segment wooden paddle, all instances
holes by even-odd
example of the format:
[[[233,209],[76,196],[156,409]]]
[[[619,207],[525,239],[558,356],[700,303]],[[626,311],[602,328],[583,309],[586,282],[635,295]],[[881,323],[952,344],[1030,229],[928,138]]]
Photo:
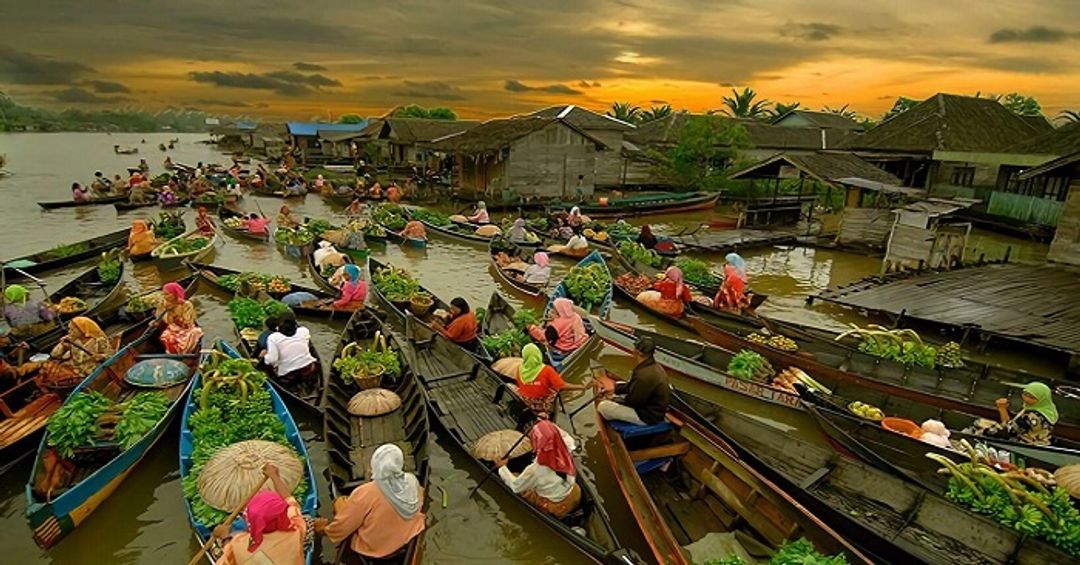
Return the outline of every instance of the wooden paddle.
[[[269,478],[266,477],[256,485],[249,493],[241,504],[235,510],[234,509],[222,523],[231,525],[238,515],[242,512],[253,497],[258,493]],[[188,565],[197,565],[200,560],[204,555],[214,541],[215,537],[211,529],[211,534],[196,554],[189,560]]]

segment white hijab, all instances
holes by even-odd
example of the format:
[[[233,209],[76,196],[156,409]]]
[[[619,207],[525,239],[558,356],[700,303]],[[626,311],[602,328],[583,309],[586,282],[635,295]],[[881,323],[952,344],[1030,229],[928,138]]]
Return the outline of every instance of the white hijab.
[[[397,513],[405,520],[412,518],[421,508],[420,489],[417,478],[412,474],[403,472],[404,456],[400,448],[392,444],[384,444],[376,449],[372,457],[371,465],[373,479],[386,499],[391,503]]]

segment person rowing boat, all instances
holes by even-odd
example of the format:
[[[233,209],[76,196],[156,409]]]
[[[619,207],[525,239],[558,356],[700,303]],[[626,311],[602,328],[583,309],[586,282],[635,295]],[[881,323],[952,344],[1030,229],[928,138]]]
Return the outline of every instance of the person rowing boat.
[[[314,529],[302,513],[300,506],[281,477],[278,468],[268,462],[263,468],[263,473],[273,483],[273,490],[259,492],[248,502],[245,514],[247,530],[234,533],[230,532],[231,524],[220,524],[212,530],[215,537],[225,540],[222,555],[214,565],[237,565],[263,563],[277,565],[302,565],[305,561],[305,548],[313,542]]]
[[[999,413],[999,421],[995,423],[984,419],[977,420],[973,426],[964,430],[964,433],[1010,440],[1037,446],[1046,446],[1051,444],[1053,425],[1057,423],[1060,415],[1052,398],[1052,392],[1049,386],[1040,382],[1033,382],[1024,386],[1022,397],[1023,404],[1021,410],[1014,416],[1010,416],[1008,410],[1009,400],[1002,397],[995,402]]]

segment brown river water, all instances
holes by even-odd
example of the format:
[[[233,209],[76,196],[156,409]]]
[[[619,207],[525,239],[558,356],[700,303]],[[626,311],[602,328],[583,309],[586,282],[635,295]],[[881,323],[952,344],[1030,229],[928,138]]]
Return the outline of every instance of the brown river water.
[[[156,214],[156,208],[139,210],[119,216],[111,205],[42,212],[35,201],[69,199],[72,181],[88,183],[98,168],[111,177],[145,157],[156,175],[165,156],[156,145],[178,136],[182,142],[167,153],[176,163],[226,162],[210,145],[196,143],[205,135],[61,133],[57,134],[0,134],[0,154],[7,154],[9,177],[0,177],[0,257],[5,259],[102,234],[129,225],[132,219]],[[38,549],[24,520],[26,482],[30,471],[30,456],[0,476],[0,561],[10,563],[52,563],[70,565],[113,563],[161,565],[186,562],[198,547],[189,528],[178,474],[178,440],[174,429],[159,442],[125,482],[83,525],[50,551]],[[492,483],[468,499],[468,492],[483,475],[466,455],[434,430],[436,439],[431,446],[432,473],[424,554],[427,563],[575,563],[584,561],[575,550],[543,526]],[[845,284],[877,272],[880,260],[849,253],[803,247],[776,247],[745,253],[754,289],[771,295],[760,313],[834,327],[859,319],[850,312],[821,305],[806,307],[804,297],[828,287]],[[416,273],[423,284],[445,299],[461,295],[476,307],[485,304],[492,291],[499,290],[521,305],[522,297],[508,292],[489,272],[486,249],[435,238],[423,253],[391,246],[375,255]],[[624,542],[646,556],[644,541],[619,493],[597,439],[594,413],[586,408],[575,419],[578,436],[584,440],[586,461],[595,475],[601,495]],[[283,274],[304,285],[309,275],[304,263],[293,263],[270,246],[235,241],[227,238],[207,260],[229,267]],[[195,299],[207,337],[233,338],[233,331],[224,306],[230,297],[202,287]],[[321,421],[294,410],[320,481],[321,515],[330,516]],[[766,405],[730,394],[707,393],[712,400],[785,425],[806,438],[818,436],[809,421],[795,421]],[[1018,260],[1040,260],[1047,249],[986,233],[975,233],[972,250],[999,257],[1009,245]],[[305,321],[325,357],[333,351],[343,322]],[[681,331],[617,302],[611,318],[680,335]],[[152,265],[141,265],[125,274],[128,290],[150,289],[163,279]],[[333,219],[337,211],[314,194],[301,203],[289,203],[304,216]],[[600,350],[595,359],[625,376],[633,364],[616,349]],[[697,224],[710,214],[653,217],[650,221],[659,228]],[[247,197],[240,203],[243,209],[273,214],[281,200]],[[56,288],[89,266],[84,264],[45,276],[49,288]],[[112,146],[138,146],[140,155],[115,155]],[[327,542],[321,544],[324,562],[333,563],[335,549]],[[556,276],[562,276],[571,264],[555,260]],[[567,404],[571,411],[587,399],[579,395]],[[676,386],[694,391],[694,384],[676,381]],[[440,486],[447,492],[447,506],[443,508]],[[580,381],[584,374],[568,376],[569,380]]]

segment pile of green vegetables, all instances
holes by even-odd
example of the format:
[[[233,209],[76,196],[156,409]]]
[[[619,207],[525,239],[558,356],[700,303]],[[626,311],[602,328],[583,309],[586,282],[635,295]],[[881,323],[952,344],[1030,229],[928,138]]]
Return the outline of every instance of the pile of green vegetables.
[[[773,376],[775,372],[767,360],[761,355],[749,349],[744,349],[732,357],[728,364],[726,372],[731,375],[743,380],[749,380],[766,381]]]
[[[599,229],[606,231],[613,240],[635,240],[640,234],[640,228],[625,222],[616,222],[607,226],[601,224]]]
[[[784,543],[768,561],[769,565],[846,565],[848,561],[844,555],[827,556],[817,551],[813,544],[805,538]],[[705,561],[704,565],[750,565],[738,555],[731,555],[724,558]]]
[[[344,347],[333,365],[342,380],[347,383],[351,383],[355,375],[370,375],[373,367],[380,367],[385,370],[384,374],[396,379],[401,376],[402,370],[399,356],[397,352],[388,347],[385,336],[378,332],[374,338],[372,347],[363,349],[355,342]]]
[[[60,244],[51,249],[44,254],[47,259],[54,259],[65,258],[87,250],[89,248],[87,242],[79,242],[81,243],[65,244]]]
[[[281,294],[289,292],[291,288],[291,282],[288,277],[281,275],[271,275],[266,273],[254,272],[243,272],[245,273],[223,275],[218,278],[218,284],[230,291],[237,292],[241,287],[242,283],[247,282],[255,291],[266,291],[273,294]]]
[[[295,246],[303,246],[312,243],[317,236],[303,226],[295,228],[278,228],[274,233],[274,237],[276,242],[281,244]]]
[[[241,330],[246,328],[261,329],[266,319],[271,316],[275,317],[291,309],[281,301],[269,300],[263,303],[251,298],[241,297],[230,301],[227,306],[234,324]]]
[[[399,231],[405,227],[406,221],[404,211],[400,205],[385,203],[379,205],[372,211],[371,216],[372,221],[390,230]]]
[[[47,425],[48,445],[56,450],[62,458],[72,458],[76,449],[116,443],[123,449],[128,449],[136,443],[159,422],[168,410],[170,402],[167,396],[159,391],[139,393],[123,403],[116,403],[97,391],[87,390],[74,395],[50,418]]]
[[[852,335],[859,339],[858,350],[874,356],[892,360],[907,365],[933,369],[938,365],[939,353],[937,347],[924,343],[918,333],[909,329],[891,330],[878,325],[870,325],[865,329],[851,323],[852,329],[834,338],[838,341]],[[948,345],[950,353],[941,360],[952,365],[963,362],[959,355],[959,346]]]
[[[329,221],[322,219],[312,219],[305,224],[303,227],[315,237],[320,237],[323,233],[337,228]]]
[[[254,440],[272,441],[293,449],[285,434],[285,425],[274,412],[264,373],[256,368],[250,360],[222,358],[218,353],[201,370],[208,378],[192,393],[201,401],[187,421],[193,437],[192,467],[182,481],[185,498],[190,502],[193,516],[203,525],[211,527],[222,522],[229,513],[212,508],[198,493],[198,479],[204,465],[220,449],[241,441]],[[298,500],[303,500],[308,490],[308,481],[302,480],[292,494]]]
[[[523,331],[527,331],[529,327],[539,324],[542,320],[541,315],[535,310],[528,308],[521,308],[516,310],[512,317],[512,321],[515,327]]]
[[[1022,469],[1001,473],[979,461],[976,451],[967,442],[961,442],[971,461],[958,464],[946,457],[931,452],[925,456],[943,465],[941,472],[950,475],[946,497],[979,513],[984,514],[1024,535],[1044,539],[1074,557],[1080,557],[1080,510],[1073,504],[1068,492],[1060,487],[1048,487],[1033,478]]]
[[[587,311],[591,310],[595,306],[601,305],[612,290],[612,281],[610,275],[604,265],[597,263],[591,263],[584,266],[579,265],[572,268],[564,278],[563,282],[570,296],[577,305]]]
[[[523,347],[533,342],[528,334],[517,328],[513,328],[499,332],[482,336],[480,340],[484,347],[493,354],[496,358],[515,357],[520,356]]]
[[[410,300],[413,296],[422,291],[419,283],[405,271],[391,266],[379,268],[372,276],[372,282],[376,289],[391,302],[405,302]]]
[[[170,256],[183,255],[197,251],[206,248],[211,241],[205,237],[199,236],[195,236],[171,240],[162,246],[160,256]]]
[[[682,271],[684,280],[689,284],[700,289],[708,289],[713,290],[718,288],[721,284],[721,280],[710,268],[709,264],[704,261],[698,259],[687,257],[681,257],[676,260],[675,265]]]
[[[623,241],[619,243],[618,249],[620,254],[631,262],[643,264],[655,268],[661,267],[662,259],[655,251],[647,249],[641,244],[631,241]]]
[[[122,273],[121,260],[117,253],[103,253],[97,268],[97,272],[100,282],[109,284],[114,283],[120,279]]]
[[[439,227],[447,227],[453,224],[447,215],[424,208],[421,207],[413,209],[411,214],[413,219],[421,222]]]
[[[161,212],[153,223],[154,234],[158,238],[167,240],[179,236],[185,232],[185,225],[182,216],[182,212]]]
[[[164,294],[160,291],[155,291],[148,293],[134,296],[129,299],[126,306],[127,312],[133,314],[141,314],[157,308],[160,303],[164,300]]]

